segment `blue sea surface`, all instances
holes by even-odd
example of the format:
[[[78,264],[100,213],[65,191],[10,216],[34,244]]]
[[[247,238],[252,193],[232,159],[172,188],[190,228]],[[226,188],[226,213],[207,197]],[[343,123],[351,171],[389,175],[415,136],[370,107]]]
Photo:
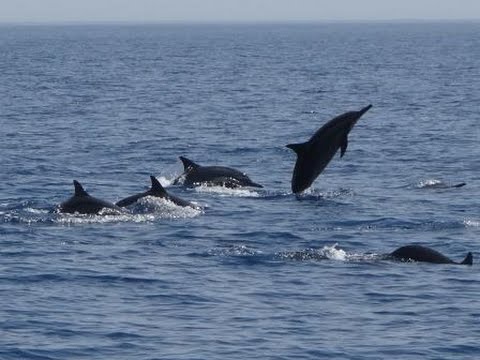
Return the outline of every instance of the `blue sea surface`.
[[[454,23],[399,23],[263,25],[140,25],[0,26],[0,359],[209,359],[480,359],[480,280],[478,263],[480,242],[480,22]],[[359,109],[371,103],[373,107],[350,132],[348,150],[341,160],[338,153],[310,189],[298,197],[289,188],[296,155],[284,145],[306,141],[324,122],[344,112]],[[125,213],[98,215],[60,214],[52,210],[73,194],[72,179],[80,181],[91,195],[114,202],[149,188],[149,174],[157,176],[169,192],[203,206],[203,210],[181,208],[160,199],[146,199]],[[183,171],[179,155],[201,164],[231,166],[245,172],[264,189],[188,188],[171,184]],[[472,250],[474,266],[392,262],[381,256],[411,242],[431,247],[459,262]],[[464,182],[463,188],[449,187]]]

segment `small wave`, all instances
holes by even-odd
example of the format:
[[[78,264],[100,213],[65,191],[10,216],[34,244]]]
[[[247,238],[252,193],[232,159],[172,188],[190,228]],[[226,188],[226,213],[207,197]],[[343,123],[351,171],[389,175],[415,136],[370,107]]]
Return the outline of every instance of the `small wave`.
[[[249,247],[244,245],[230,245],[230,246],[219,248],[214,248],[207,251],[207,255],[212,256],[236,256],[240,257],[245,256],[249,256],[262,255],[262,252]]]

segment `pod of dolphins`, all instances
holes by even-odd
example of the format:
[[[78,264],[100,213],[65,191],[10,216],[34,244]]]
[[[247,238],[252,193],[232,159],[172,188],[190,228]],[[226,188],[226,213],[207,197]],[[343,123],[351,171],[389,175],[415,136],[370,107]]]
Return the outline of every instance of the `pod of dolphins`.
[[[368,105],[360,110],[347,112],[333,118],[316,131],[307,142],[285,145],[295,152],[297,157],[292,176],[291,187],[293,193],[298,194],[308,189],[330,162],[340,148],[340,158],[345,155],[348,145],[348,135],[358,121],[373,105]],[[150,176],[151,182],[151,188],[147,191],[132,195],[119,201],[115,204],[89,195],[78,181],[74,180],[74,196],[58,205],[58,211],[64,213],[99,214],[103,209],[119,211],[124,207],[130,206],[146,196],[156,197],[165,199],[179,206],[200,209],[200,207],[169,193],[154,176]],[[181,184],[185,186],[221,186],[229,188],[250,187],[262,188],[263,186],[254,182],[244,173],[238,170],[223,166],[202,166],[180,155],[184,168],[184,172],[172,182],[176,185]],[[456,262],[433,249],[419,245],[409,245],[398,248],[386,256],[392,260],[450,264],[472,265],[473,261],[472,253],[470,251],[462,262]]]

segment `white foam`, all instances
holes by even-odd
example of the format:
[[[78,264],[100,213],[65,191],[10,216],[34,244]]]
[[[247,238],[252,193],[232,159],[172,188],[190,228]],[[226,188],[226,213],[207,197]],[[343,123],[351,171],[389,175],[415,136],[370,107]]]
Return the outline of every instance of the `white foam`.
[[[192,218],[202,214],[202,210],[189,207],[181,207],[168,200],[160,198],[147,196],[141,199],[135,204],[134,213],[126,212],[120,212],[116,210],[108,209],[104,209],[97,215],[75,214],[59,214],[57,222],[70,225],[79,224],[102,223],[130,222],[137,223],[153,222],[160,219],[177,219]]]
[[[463,222],[465,226],[470,227],[480,227],[480,220],[466,219]]]
[[[347,260],[347,254],[344,250],[340,249],[337,248],[338,244],[336,242],[334,245],[330,246],[325,246],[320,250],[323,254],[323,255],[329,259],[334,260],[343,261]]]
[[[158,180],[163,187],[167,187],[171,185],[175,179],[175,177],[174,177],[170,179],[166,177],[162,176],[157,177]]]
[[[427,188],[439,188],[446,187],[446,185],[443,181],[436,179],[425,179],[427,180],[422,180],[418,182],[415,186],[420,189]]]
[[[195,217],[203,213],[203,211],[200,206],[197,208],[193,208],[189,206],[186,207],[180,206],[169,200],[163,198],[147,196],[147,197],[142,198],[137,202],[136,206],[141,208],[140,210],[143,212],[148,211],[156,214],[162,218],[190,218]]]
[[[229,188],[221,186],[212,186],[200,185],[202,186],[195,187],[195,191],[202,193],[212,193],[220,196],[245,197],[259,197],[260,195],[259,193],[253,190],[245,188]]]

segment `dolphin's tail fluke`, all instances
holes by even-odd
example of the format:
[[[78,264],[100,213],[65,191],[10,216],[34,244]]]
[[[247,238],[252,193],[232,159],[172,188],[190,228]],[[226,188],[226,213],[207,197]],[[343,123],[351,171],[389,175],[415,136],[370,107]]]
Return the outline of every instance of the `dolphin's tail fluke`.
[[[466,265],[472,265],[473,263],[473,256],[471,252],[470,252],[466,255],[465,259],[459,264]]]
[[[361,116],[369,110],[372,106],[372,104],[369,104],[369,105],[365,107],[359,111],[360,115]]]

